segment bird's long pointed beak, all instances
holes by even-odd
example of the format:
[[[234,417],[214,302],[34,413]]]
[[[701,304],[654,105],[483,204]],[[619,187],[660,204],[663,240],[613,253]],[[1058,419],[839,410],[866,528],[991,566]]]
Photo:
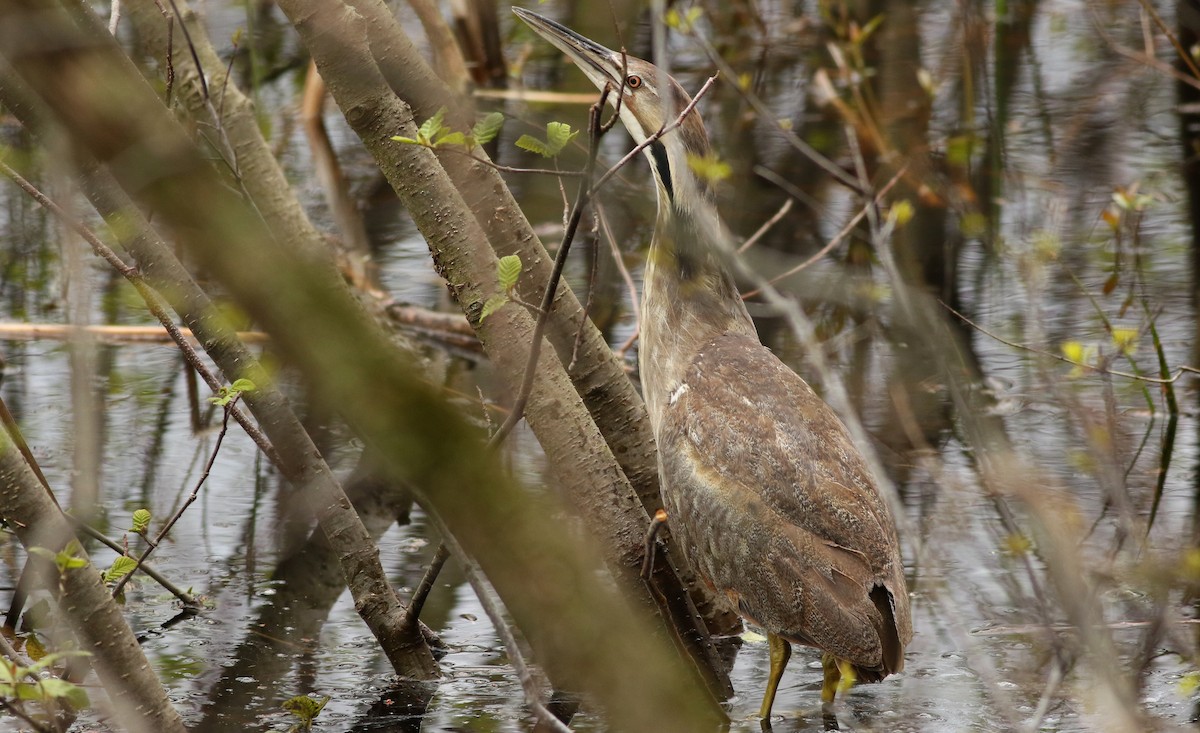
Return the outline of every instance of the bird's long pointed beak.
[[[601,90],[608,84],[612,84],[615,90],[621,88],[622,60],[621,55],[597,43],[550,19],[520,7],[512,7],[513,12],[537,33],[565,53],[588,77]]]

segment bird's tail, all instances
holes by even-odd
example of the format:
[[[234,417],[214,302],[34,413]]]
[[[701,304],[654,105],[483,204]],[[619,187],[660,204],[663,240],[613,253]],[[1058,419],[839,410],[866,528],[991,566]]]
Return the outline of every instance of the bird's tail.
[[[855,672],[860,682],[877,682],[892,674],[902,671],[904,663],[904,646],[900,639],[894,612],[894,603],[892,595],[883,585],[875,585],[869,596],[878,611],[881,623],[876,629],[880,639],[882,651],[881,663],[879,667],[866,668],[855,665]]]

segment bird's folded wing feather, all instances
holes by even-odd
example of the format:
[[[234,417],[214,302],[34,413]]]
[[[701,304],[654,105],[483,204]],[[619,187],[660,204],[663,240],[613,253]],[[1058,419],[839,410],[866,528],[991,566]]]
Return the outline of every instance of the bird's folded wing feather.
[[[858,555],[877,577],[890,575],[896,541],[893,521],[845,427],[831,410],[800,377],[754,339],[741,335],[725,334],[708,343],[697,355],[683,378],[686,389],[675,388],[680,397],[666,407],[666,420],[674,425],[692,452],[698,472],[712,476],[714,485],[754,491],[774,512],[839,555]]]

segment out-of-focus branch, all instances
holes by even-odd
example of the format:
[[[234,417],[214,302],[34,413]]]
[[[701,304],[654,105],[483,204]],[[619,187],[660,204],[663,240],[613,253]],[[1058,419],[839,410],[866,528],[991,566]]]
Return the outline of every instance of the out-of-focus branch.
[[[408,0],[408,4],[418,16],[433,51],[434,65],[439,77],[450,87],[460,94],[468,94],[472,85],[472,79],[465,60],[452,31],[442,15],[437,3],[433,0]]]
[[[62,594],[58,609],[68,620],[81,649],[91,653],[90,661],[113,704],[117,717],[124,729],[138,733],[185,733],[183,722],[171,704],[154,669],[143,653],[120,608],[110,595],[95,567],[90,562],[84,567],[64,570],[58,580]],[[41,547],[56,553],[62,550],[75,535],[61,510],[52,500],[13,444],[5,437],[0,437],[0,472],[5,478],[0,484],[0,505],[3,509],[3,517],[26,549]]]

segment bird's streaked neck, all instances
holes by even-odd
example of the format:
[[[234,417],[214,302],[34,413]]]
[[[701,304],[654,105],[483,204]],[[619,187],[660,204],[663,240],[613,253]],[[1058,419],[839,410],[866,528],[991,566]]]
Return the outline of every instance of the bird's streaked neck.
[[[689,151],[678,141],[668,137],[654,142],[645,151],[656,180],[658,206],[655,229],[650,255],[650,270],[656,279],[669,278],[688,300],[717,298],[737,302],[740,309],[741,300],[727,265],[728,252],[722,252],[722,237],[727,234],[717,209],[715,196],[709,185],[695,174],[688,162],[688,155],[698,156],[702,153]]]
[[[665,147],[667,162],[660,170],[652,146],[646,153],[655,169],[659,205],[655,231],[644,277],[645,290],[642,306],[640,359],[643,390],[655,429],[668,393],[675,388],[697,351],[713,338],[729,332],[758,337],[726,262],[731,240],[719,216],[713,196],[691,170],[683,155],[675,156]]]

